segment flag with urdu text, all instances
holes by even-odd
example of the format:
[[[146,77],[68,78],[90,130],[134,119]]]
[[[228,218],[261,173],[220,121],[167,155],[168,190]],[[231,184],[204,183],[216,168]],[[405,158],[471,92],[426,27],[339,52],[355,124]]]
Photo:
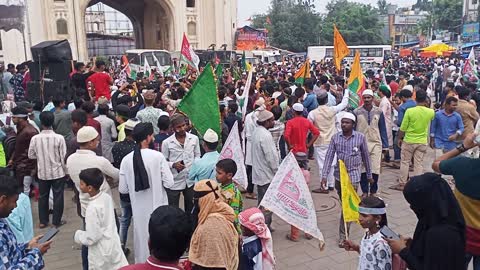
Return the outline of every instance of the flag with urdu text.
[[[221,131],[220,121],[219,102],[217,92],[217,88],[213,70],[210,63],[208,63],[189,91],[181,101],[177,107],[179,111],[180,111],[188,116],[195,129],[202,135],[210,128],[216,132],[220,137]]]
[[[194,51],[189,42],[185,34],[184,32],[181,50],[181,61],[179,62],[185,62],[197,70],[199,70],[198,66],[200,62],[199,58]]]
[[[295,78],[295,82],[301,84],[302,86],[305,80],[305,79],[310,78],[310,63],[308,57],[305,62],[297,72],[295,73],[294,78]]]
[[[349,99],[349,105],[354,108],[357,108],[361,103],[360,97],[365,85],[364,82],[364,78],[361,67],[360,62],[360,55],[358,49],[355,54],[355,56],[354,60],[348,81],[348,89],[351,91]]]
[[[354,189],[351,183],[349,175],[343,160],[339,160],[339,165],[338,163],[340,173],[341,191],[342,199],[342,210],[344,222],[358,222],[359,216],[359,207],[360,199],[357,193]]]
[[[335,64],[337,71],[340,71],[341,67],[341,63],[344,57],[349,55],[350,51],[342,36],[336,27],[336,25],[334,25],[334,58]]]

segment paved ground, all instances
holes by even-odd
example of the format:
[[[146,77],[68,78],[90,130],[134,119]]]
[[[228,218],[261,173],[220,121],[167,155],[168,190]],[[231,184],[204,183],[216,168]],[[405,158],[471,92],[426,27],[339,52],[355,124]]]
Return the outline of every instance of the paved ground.
[[[277,230],[273,233],[274,245],[274,251],[277,261],[277,269],[315,270],[319,269],[326,270],[344,270],[357,269],[358,255],[353,252],[348,252],[338,248],[338,232],[340,207],[337,194],[333,192],[327,195],[321,194],[313,194],[313,199],[316,205],[318,225],[325,238],[327,248],[321,253],[318,248],[318,241],[304,239],[296,243],[288,241],[285,237],[291,227],[275,215],[273,227]],[[81,222],[76,213],[76,209],[71,199],[73,192],[65,191],[65,208],[64,217],[68,222],[56,237],[52,247],[45,257],[46,263],[46,269],[52,270],[59,269],[81,269],[81,259],[79,247],[73,241],[73,233],[81,227]],[[388,205],[388,217],[389,227],[401,234],[407,236],[412,236],[417,220],[414,214],[410,209],[400,192],[388,189],[395,181],[399,174],[398,170],[383,168],[380,180],[380,187],[379,196],[383,198]],[[352,225],[350,238],[358,242],[364,233],[360,225]],[[311,162],[312,181],[311,189],[317,188],[319,184],[318,171],[315,162]],[[425,171],[429,171],[434,155],[433,151],[429,150],[428,154],[424,161]],[[32,203],[35,226],[37,226],[38,219],[37,202]],[[246,207],[254,206],[255,202],[251,200],[245,200]],[[129,246],[132,250],[132,233],[129,233]],[[36,233],[42,233],[46,231],[36,229]],[[133,259],[133,255],[129,255],[129,262]]]

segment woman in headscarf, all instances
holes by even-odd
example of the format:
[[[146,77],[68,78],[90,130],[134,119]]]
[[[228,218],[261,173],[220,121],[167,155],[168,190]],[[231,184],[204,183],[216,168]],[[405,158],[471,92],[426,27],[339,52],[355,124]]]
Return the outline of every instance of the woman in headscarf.
[[[194,225],[196,227],[191,240],[189,254],[189,259],[194,265],[192,270],[207,269],[214,269],[237,270],[239,261],[238,250],[238,243],[239,237],[234,225],[235,215],[233,209],[220,198],[220,191],[217,182],[213,180],[201,180],[194,185],[194,208],[192,212],[192,218],[194,218]]]
[[[399,254],[408,265],[411,270],[457,270],[465,269],[465,222],[459,206],[450,187],[447,183],[440,175],[433,173],[426,173],[419,176],[413,177],[406,185],[403,192],[405,198],[408,203],[417,216],[418,221],[411,244],[408,240],[402,238],[399,240],[392,240],[386,239],[391,247],[394,254]]]

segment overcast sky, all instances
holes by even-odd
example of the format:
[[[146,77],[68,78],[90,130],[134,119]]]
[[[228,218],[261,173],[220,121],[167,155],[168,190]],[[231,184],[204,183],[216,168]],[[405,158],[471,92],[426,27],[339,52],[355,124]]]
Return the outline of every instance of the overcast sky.
[[[245,21],[251,16],[257,14],[265,13],[268,9],[271,1],[269,0],[238,0],[238,23],[240,27],[249,23]],[[416,0],[399,0],[389,1],[387,0],[388,3],[395,3],[401,7],[410,6],[416,3]],[[318,11],[322,13],[326,11],[325,7],[329,1],[327,0],[315,0],[314,3]],[[356,0],[354,1],[367,4],[376,5],[377,0]]]

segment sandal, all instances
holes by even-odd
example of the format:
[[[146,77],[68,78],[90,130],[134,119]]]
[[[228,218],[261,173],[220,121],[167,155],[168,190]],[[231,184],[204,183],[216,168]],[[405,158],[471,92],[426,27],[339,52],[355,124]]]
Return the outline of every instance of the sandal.
[[[68,222],[65,220],[61,220],[59,224],[52,224],[57,228],[58,228],[66,224]]]
[[[399,191],[403,191],[404,189],[404,185],[400,184],[395,185],[388,188],[394,190]]]
[[[244,196],[248,199],[257,200],[257,196],[253,193],[248,193]]]
[[[291,234],[287,234],[286,236],[286,240],[287,239],[293,242],[299,242],[299,239],[295,239],[291,237]]]
[[[313,238],[313,236],[309,234],[305,234],[305,238],[308,240],[314,239]]]
[[[312,192],[314,193],[325,194],[329,194],[329,190],[327,189],[328,190],[321,188],[317,188],[319,189],[313,189]]]
[[[39,229],[43,229],[47,227],[49,225],[47,224],[41,224],[40,222],[39,227]]]

